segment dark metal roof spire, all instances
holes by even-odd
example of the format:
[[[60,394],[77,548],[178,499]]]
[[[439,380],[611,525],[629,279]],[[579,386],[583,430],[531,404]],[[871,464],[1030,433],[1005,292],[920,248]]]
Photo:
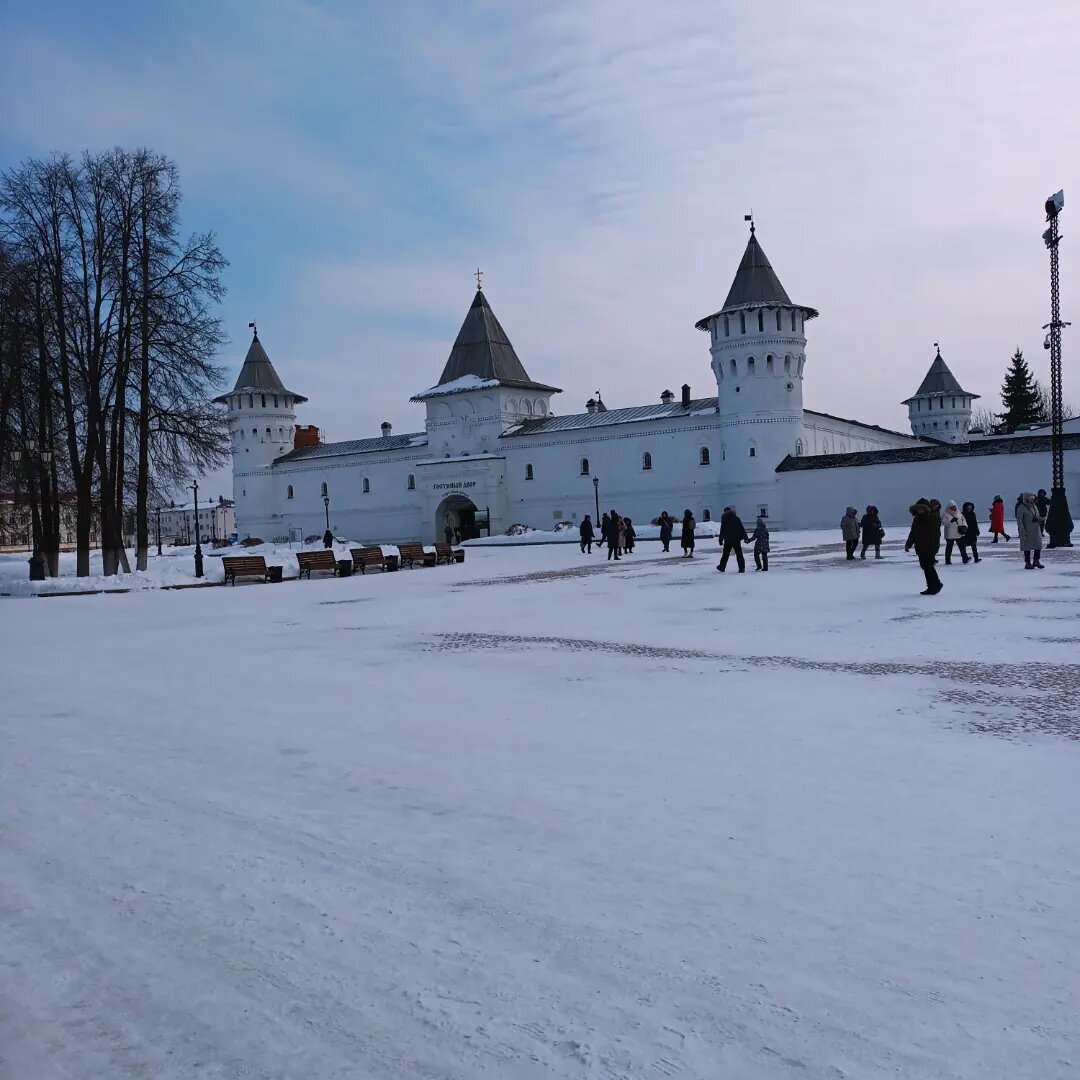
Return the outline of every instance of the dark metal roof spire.
[[[963,390],[959,383],[948,367],[941,355],[939,343],[934,341],[936,356],[915,394],[901,403],[906,404],[918,398],[939,395],[963,395],[973,399],[980,396]]]
[[[253,338],[233,389],[228,393],[215,398],[216,402],[227,404],[230,396],[239,393],[267,393],[286,394],[294,398],[296,403],[307,402],[307,398],[285,388],[259,339],[255,323],[251,322],[248,326],[253,329]]]

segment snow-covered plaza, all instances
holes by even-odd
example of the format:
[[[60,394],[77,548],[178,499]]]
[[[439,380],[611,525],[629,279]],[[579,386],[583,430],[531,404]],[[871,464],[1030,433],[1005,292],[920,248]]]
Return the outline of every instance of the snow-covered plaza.
[[[1024,572],[1017,544],[985,545],[982,565],[941,567],[945,592],[928,599],[918,566],[890,528],[883,562],[845,563],[838,534],[774,534],[771,572],[718,575],[716,541],[703,542],[692,562],[649,542],[617,564],[571,545],[469,549],[464,565],[270,585],[0,601],[4,704],[0,726],[0,1076],[14,1080],[275,1080],[588,1078],[1046,1080],[1080,1076],[1080,549],[1046,552],[1046,571]]]

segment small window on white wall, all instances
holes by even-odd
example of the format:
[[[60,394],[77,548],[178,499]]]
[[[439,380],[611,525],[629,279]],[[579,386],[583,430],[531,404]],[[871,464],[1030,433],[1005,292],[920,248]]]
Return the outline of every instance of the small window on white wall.
[[[362,481],[362,493],[366,494],[370,492],[370,482],[369,478],[364,477]]]
[[[740,312],[740,331],[743,335],[746,333],[746,327],[745,312]]]
[[[724,333],[725,337],[730,336],[730,330],[729,317],[724,315]]]
[[[754,445],[750,445],[749,450],[749,457],[753,458],[756,457],[756,448]]]
[[[326,482],[321,483],[320,493],[322,497],[326,497],[328,494],[328,486]]]
[[[580,459],[580,475],[585,476],[589,476],[591,471],[589,459],[586,456]]]
[[[710,465],[710,451],[708,447],[701,447],[699,451],[699,464],[705,466]]]
[[[287,485],[287,499],[294,499],[294,490],[292,485]]]
[[[747,364],[747,372],[748,376],[752,376],[755,374],[755,370],[756,366],[754,357],[749,357]]]
[[[758,328],[759,332],[764,332],[764,311],[761,309],[759,309],[758,314]]]
[[[644,452],[642,455],[642,471],[650,471],[652,468],[652,458],[650,452]]]
[[[415,490],[416,485],[415,480],[414,474],[409,474],[407,480],[407,490]]]
[[[534,472],[532,463],[527,463],[525,467],[525,480],[534,480]]]
[[[804,451],[803,442],[801,439],[797,439],[795,449],[796,457],[802,457]]]
[[[782,315],[781,311],[777,308],[776,315],[776,327],[777,331],[782,330]]]
[[[796,331],[796,315],[795,311],[791,311],[791,331],[794,332]]]

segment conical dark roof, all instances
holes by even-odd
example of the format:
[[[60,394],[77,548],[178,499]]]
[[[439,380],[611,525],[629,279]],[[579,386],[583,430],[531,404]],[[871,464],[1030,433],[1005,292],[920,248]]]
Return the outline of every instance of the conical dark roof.
[[[537,383],[531,380],[482,290],[478,289],[461,327],[436,387],[446,386],[468,376],[504,385],[558,392],[556,388]]]
[[[723,306],[723,310],[754,304],[775,304],[791,306],[791,301],[760,245],[752,228],[745,251]]]
[[[938,348],[936,356],[927,373],[915,394],[901,404],[906,404],[917,398],[938,395],[964,395],[973,399],[980,396],[964,391],[943,359]]]
[[[751,225],[750,237],[723,306],[719,311],[698,321],[695,325],[698,330],[707,330],[711,320],[728,311],[751,307],[778,306],[799,308],[807,319],[817,317],[817,310],[801,305],[793,304],[756,238],[754,227]]]
[[[233,389],[229,393],[216,398],[216,402],[227,403],[229,396],[241,392],[289,394],[298,403],[307,402],[307,398],[285,388],[259,339],[256,330]]]

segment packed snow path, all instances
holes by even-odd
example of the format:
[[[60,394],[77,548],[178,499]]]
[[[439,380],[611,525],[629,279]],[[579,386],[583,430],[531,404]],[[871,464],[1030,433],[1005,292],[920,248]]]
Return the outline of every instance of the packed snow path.
[[[845,564],[834,540],[776,536],[770,573],[717,574],[712,542],[690,563],[650,545],[616,565],[567,547],[470,550],[463,566],[268,586],[0,602],[4,705],[0,728],[0,1073],[4,1080],[471,1078],[885,1078],[1050,1080],[1080,1076],[1080,666],[1080,551],[1046,553],[1047,571],[1023,572],[1015,543],[987,549],[983,565],[942,567],[945,592],[925,599],[916,562],[890,543],[886,562]]]

